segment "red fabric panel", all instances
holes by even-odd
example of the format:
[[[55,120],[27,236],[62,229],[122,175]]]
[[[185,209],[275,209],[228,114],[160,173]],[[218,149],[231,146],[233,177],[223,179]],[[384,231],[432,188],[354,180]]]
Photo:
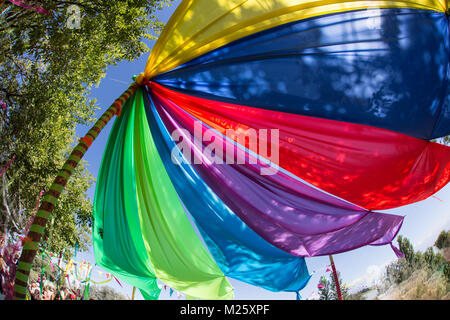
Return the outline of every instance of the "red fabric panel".
[[[450,176],[450,147],[422,140],[388,130],[362,125],[266,110],[220,102],[194,97],[170,90],[152,82],[149,87],[156,93],[169,99],[189,113],[224,134],[226,129],[240,130],[255,129],[279,129],[279,166],[321,189],[362,207],[372,210],[380,210],[398,207],[426,199],[446,185]],[[252,151],[259,152],[247,144]]]

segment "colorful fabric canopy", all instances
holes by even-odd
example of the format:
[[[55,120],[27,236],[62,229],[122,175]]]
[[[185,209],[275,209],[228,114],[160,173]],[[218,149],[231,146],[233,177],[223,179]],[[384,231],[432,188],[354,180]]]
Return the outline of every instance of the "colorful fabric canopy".
[[[299,291],[308,283],[309,275],[304,258],[345,252],[367,245],[391,244],[402,224],[404,217],[371,211],[398,207],[426,199],[447,184],[450,176],[450,148],[429,140],[450,134],[449,73],[449,26],[447,1],[387,1],[194,0],[181,3],[155,45],[145,69],[146,82],[126,104],[110,135],[98,179],[94,207],[94,246],[97,264],[139,288],[149,300],[159,296],[156,278],[191,297],[206,299],[228,299],[234,295],[226,276],[274,291]]]

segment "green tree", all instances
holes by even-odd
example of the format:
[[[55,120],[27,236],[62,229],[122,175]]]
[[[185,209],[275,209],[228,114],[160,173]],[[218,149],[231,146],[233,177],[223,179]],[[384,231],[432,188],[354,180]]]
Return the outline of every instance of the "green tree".
[[[413,247],[413,246],[409,240],[409,239],[405,238],[401,236],[398,236],[398,239],[397,239],[400,251],[405,255],[404,259],[405,259],[409,266],[413,267],[414,266],[420,266],[421,262],[421,256],[418,256]]]
[[[404,253],[405,257],[397,260],[397,261],[387,266],[386,271],[386,281],[388,284],[399,284],[410,278],[413,273],[417,270],[426,269],[432,272],[441,272],[449,282],[450,280],[450,264],[445,259],[443,255],[434,251],[432,247],[430,247],[423,253],[419,251],[415,251],[409,239],[399,236],[397,240],[399,245],[400,250]],[[445,243],[446,232],[442,232],[436,241],[436,245],[437,247]]]
[[[90,288],[89,295],[90,299],[95,300],[127,300],[127,298],[113,289],[107,286],[97,287],[99,286],[91,286]]]
[[[321,277],[320,281],[319,282],[319,300],[332,300],[331,289],[331,285],[329,281],[328,281],[326,277]]]
[[[96,101],[89,99],[91,87],[98,83],[105,74],[106,67],[124,60],[133,60],[149,50],[147,43],[159,33],[163,25],[155,14],[171,0],[134,0],[126,1],[104,0],[81,0],[75,1],[47,0],[37,2],[52,14],[44,15],[16,6],[7,1],[1,5],[0,30],[0,167],[14,157],[14,161],[6,174],[3,197],[0,207],[0,224],[7,233],[21,233],[28,219],[34,213],[39,192],[48,188],[63,163],[69,149],[76,139],[75,132],[76,125],[92,123]],[[90,201],[85,193],[93,181],[83,162],[77,168],[74,176],[67,186],[55,210],[54,219],[44,236],[44,243],[50,250],[59,251],[64,247],[73,247],[77,241],[82,249],[86,247],[92,218]],[[67,24],[72,13],[68,10],[70,5],[76,5],[80,14],[80,28],[69,28]]]
[[[444,249],[450,247],[450,231],[442,231],[439,235],[434,245],[439,249]]]
[[[322,277],[319,283],[322,287],[323,288],[319,288],[319,300],[338,300],[338,297],[336,285],[333,273],[330,272],[329,278],[327,279],[326,277]],[[339,271],[337,273],[341,289],[341,293],[344,300],[347,299],[348,295],[348,288],[344,287],[344,283]]]

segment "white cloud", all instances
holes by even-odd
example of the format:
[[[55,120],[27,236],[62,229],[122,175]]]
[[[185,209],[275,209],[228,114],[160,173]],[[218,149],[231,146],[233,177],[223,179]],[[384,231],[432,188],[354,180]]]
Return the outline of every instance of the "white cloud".
[[[349,284],[347,284],[348,288],[349,288],[350,292],[355,292],[367,286],[368,287],[372,286],[382,279],[386,266],[392,262],[391,260],[379,265],[370,265],[366,268],[366,272],[363,276],[356,279]]]

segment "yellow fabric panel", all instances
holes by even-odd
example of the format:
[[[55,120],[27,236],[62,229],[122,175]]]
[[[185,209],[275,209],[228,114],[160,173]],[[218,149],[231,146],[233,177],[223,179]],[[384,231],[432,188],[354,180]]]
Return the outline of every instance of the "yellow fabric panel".
[[[354,10],[376,8],[412,8],[445,12],[448,7],[448,0],[432,0],[390,1],[374,0],[370,1],[326,0],[183,0],[169,21],[154,47],[148,60],[145,70],[145,78],[149,79],[157,74],[171,70],[199,56],[243,37],[287,23],[316,16],[333,13]]]

